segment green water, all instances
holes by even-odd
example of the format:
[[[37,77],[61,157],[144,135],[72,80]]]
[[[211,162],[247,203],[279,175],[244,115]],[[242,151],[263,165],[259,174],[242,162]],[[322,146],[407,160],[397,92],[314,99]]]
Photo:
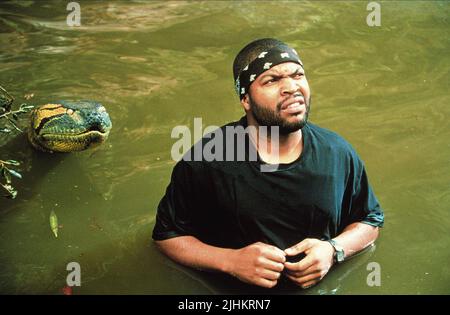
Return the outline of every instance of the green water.
[[[213,275],[197,273],[172,263],[155,249],[151,241],[156,207],[166,188],[173,164],[169,150],[175,141],[169,135],[176,124],[192,126],[194,117],[202,117],[204,125],[220,125],[239,118],[243,113],[233,89],[231,66],[235,54],[249,41],[263,37],[277,37],[296,47],[302,57],[313,95],[311,121],[338,132],[351,142],[365,161],[371,183],[385,211],[386,221],[375,250],[349,261],[332,271],[319,285],[297,294],[450,294],[450,115],[449,79],[450,57],[449,28],[450,4],[446,2],[421,1],[381,2],[381,27],[367,27],[366,1],[266,2],[209,2],[81,1],[81,27],[69,27],[66,23],[66,2],[16,1],[0,3],[0,83],[16,96],[16,105],[23,101],[24,94],[35,93],[30,104],[41,104],[60,99],[96,99],[106,106],[114,124],[108,142],[97,150],[64,155],[37,154],[19,137],[0,148],[0,159],[14,158],[22,161],[23,180],[14,181],[20,193],[15,201],[0,198],[0,293],[35,293],[60,294],[68,273],[65,266],[73,260],[81,265],[81,287],[74,288],[74,294],[181,294],[248,293],[250,289],[237,283],[222,280]],[[368,262],[378,262],[381,268],[381,286],[367,286]],[[61,225],[57,239],[52,235],[48,219],[51,211],[55,212]]]

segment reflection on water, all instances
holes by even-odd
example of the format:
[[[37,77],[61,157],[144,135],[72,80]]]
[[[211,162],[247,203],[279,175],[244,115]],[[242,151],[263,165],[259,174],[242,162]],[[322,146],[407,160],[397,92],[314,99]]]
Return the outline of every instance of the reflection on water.
[[[220,125],[238,118],[243,114],[233,90],[231,67],[234,56],[243,45],[255,38],[278,37],[297,47],[304,61],[313,96],[312,122],[339,132],[351,142],[365,161],[372,184],[386,212],[386,225],[374,251],[360,256],[336,268],[318,285],[306,291],[288,288],[276,292],[300,294],[399,293],[450,293],[449,246],[450,169],[448,71],[450,65],[448,31],[450,6],[445,2],[382,2],[382,27],[369,28],[366,24],[366,3],[349,1],[329,2],[236,2],[165,2],[125,1],[81,2],[82,24],[78,29],[66,26],[66,5],[40,1],[14,1],[0,4],[0,82],[22,103],[24,94],[34,93],[31,103],[40,104],[59,99],[95,99],[106,105],[114,123],[108,142],[94,151],[51,156],[32,151],[21,136],[7,143],[1,138],[0,157],[20,159],[23,181],[16,181],[20,196],[14,201],[0,199],[0,293],[58,293],[65,284],[67,262],[78,261],[82,269],[82,286],[73,290],[75,294],[108,293],[144,293],[201,294],[262,292],[221,275],[200,273],[173,263],[159,253],[150,241],[156,207],[166,187],[174,163],[170,157],[172,127],[180,124],[192,127],[193,117],[202,117],[204,125]],[[382,273],[382,286],[368,287],[366,264],[371,261],[379,262]],[[61,225],[59,237],[55,239],[48,225],[48,215],[54,210]]]

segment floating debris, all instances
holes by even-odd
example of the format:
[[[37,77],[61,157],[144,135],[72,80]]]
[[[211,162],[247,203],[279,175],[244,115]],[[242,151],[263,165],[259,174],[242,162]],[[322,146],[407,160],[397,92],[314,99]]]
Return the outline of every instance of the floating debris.
[[[57,217],[54,211],[51,211],[49,219],[50,223],[50,225],[51,229],[57,239],[58,236],[58,227],[59,229],[58,221]]]
[[[68,286],[66,286],[62,288],[62,293],[65,295],[71,295],[73,294],[73,290],[72,287]]]
[[[103,227],[99,224],[96,217],[93,217],[88,219],[92,222],[91,223],[89,226],[90,229],[94,230],[103,231]]]
[[[29,100],[34,97],[34,93],[27,93],[29,94],[25,94],[24,97],[26,100]]]

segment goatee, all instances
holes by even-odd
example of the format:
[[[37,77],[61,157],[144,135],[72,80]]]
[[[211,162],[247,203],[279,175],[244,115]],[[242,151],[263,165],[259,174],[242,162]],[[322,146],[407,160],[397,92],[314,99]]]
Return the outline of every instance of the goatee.
[[[278,103],[275,110],[271,110],[257,103],[253,100],[249,93],[249,102],[251,106],[251,110],[254,118],[260,126],[267,126],[269,130],[273,126],[279,126],[279,135],[286,135],[299,130],[303,128],[307,123],[309,115],[311,102],[311,97],[305,100],[305,112],[304,117],[301,121],[291,122],[287,121],[281,117],[281,107],[284,101]],[[304,96],[299,93],[293,96]]]

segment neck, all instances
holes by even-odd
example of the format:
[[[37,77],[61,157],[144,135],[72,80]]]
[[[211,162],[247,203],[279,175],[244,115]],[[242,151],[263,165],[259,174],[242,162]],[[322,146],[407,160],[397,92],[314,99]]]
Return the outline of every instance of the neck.
[[[255,127],[256,133],[250,133],[251,140],[257,149],[258,153],[262,160],[269,164],[290,163],[298,159],[302,152],[303,148],[303,135],[301,129],[285,135],[278,134],[278,137],[271,134],[270,127],[266,128],[267,131],[264,132],[264,128],[261,128],[254,118],[247,116],[248,125]],[[278,148],[276,147],[278,142]]]

